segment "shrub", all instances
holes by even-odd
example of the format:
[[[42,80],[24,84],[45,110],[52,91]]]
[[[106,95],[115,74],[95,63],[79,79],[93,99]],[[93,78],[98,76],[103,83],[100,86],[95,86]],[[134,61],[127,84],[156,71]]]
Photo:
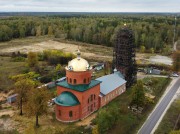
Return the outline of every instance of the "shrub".
[[[44,76],[40,78],[40,82],[42,83],[46,83],[51,82],[52,79],[51,76]]]
[[[58,50],[47,50],[43,51],[43,53],[38,54],[38,56],[40,60],[45,60],[49,62],[47,63],[54,65],[59,64],[63,64],[61,65],[66,64],[69,63],[67,62],[71,60],[75,57],[74,55],[70,53],[66,53],[62,51]]]
[[[116,123],[118,119],[119,114],[119,110],[117,105],[111,105],[113,106],[108,109],[101,109],[98,114],[96,121],[97,121],[98,129],[99,133],[102,134],[106,133],[107,131],[108,130],[112,128],[113,128],[113,127]]]
[[[25,58],[20,56],[18,57],[16,57],[12,58],[12,61],[15,62],[24,62],[25,60]]]

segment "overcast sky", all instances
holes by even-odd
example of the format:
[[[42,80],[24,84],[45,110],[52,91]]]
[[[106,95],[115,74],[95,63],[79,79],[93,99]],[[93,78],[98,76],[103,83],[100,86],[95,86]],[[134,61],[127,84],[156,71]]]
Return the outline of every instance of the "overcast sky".
[[[25,11],[44,12],[180,12],[180,0],[0,0],[0,12],[15,11]]]

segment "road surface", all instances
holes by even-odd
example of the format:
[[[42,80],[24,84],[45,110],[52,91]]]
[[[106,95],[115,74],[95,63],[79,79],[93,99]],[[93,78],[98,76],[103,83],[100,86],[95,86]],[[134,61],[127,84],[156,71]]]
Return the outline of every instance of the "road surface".
[[[164,97],[156,108],[150,116],[143,125],[139,131],[138,134],[151,134],[152,131],[156,124],[160,118],[162,114],[168,105],[175,94],[180,86],[180,78],[178,78],[176,82],[170,89]]]

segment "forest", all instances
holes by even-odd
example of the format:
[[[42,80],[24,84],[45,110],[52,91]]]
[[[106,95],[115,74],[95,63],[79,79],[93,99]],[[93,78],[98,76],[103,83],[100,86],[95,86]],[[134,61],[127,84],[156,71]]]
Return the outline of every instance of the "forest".
[[[82,14],[69,16],[65,14],[66,15],[59,15],[25,16],[13,16],[1,17],[0,22],[0,42],[11,40],[15,38],[22,38],[30,36],[42,36],[46,35],[69,40],[77,41],[94,44],[102,45],[112,47],[115,38],[116,32],[119,28],[122,28],[125,24],[133,30],[135,35],[135,43],[137,48],[144,47],[147,52],[152,50],[156,52],[161,52],[163,48],[167,47],[171,47],[173,43],[174,29],[174,16],[170,14],[166,14],[162,15],[158,14],[117,14]],[[180,36],[180,16],[177,16],[176,36],[175,39],[176,41]]]

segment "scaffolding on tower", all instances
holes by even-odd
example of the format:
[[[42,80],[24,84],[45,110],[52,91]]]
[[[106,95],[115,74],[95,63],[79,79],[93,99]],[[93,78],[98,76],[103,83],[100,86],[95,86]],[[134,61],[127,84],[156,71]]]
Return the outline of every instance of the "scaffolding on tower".
[[[135,43],[134,34],[132,30],[130,29],[125,25],[123,28],[118,31],[116,36],[113,53],[113,68],[115,68],[119,71],[124,75],[125,79],[127,82],[127,87],[129,87],[133,85],[137,80],[137,67],[135,59]]]

